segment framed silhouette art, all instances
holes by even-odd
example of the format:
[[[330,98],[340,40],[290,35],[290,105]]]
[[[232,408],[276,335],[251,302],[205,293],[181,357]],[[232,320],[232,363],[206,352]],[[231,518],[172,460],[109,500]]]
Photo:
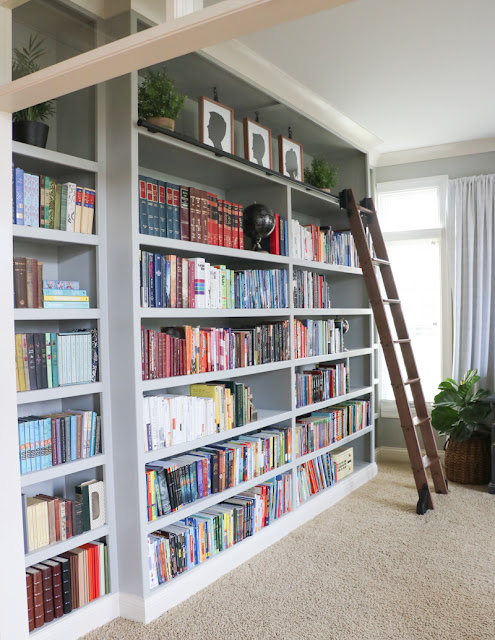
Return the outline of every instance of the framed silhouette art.
[[[199,99],[199,134],[200,142],[234,155],[234,114],[232,109],[202,95]]]
[[[269,169],[273,169],[272,162],[272,151],[271,130],[257,122],[246,117],[243,121],[244,137],[244,144],[245,158],[249,161]]]
[[[284,175],[296,180],[303,182],[304,173],[303,162],[303,149],[302,145],[289,138],[279,134],[278,140],[279,142],[279,171]]]

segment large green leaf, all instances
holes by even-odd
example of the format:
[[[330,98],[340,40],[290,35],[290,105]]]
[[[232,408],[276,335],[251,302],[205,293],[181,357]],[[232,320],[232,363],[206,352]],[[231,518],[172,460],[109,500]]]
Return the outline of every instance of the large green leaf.
[[[459,413],[459,419],[469,424],[475,425],[479,423],[485,419],[491,411],[489,403],[476,402],[468,405],[462,408]]]
[[[449,435],[457,442],[463,442],[469,439],[472,435],[474,431],[474,425],[468,424],[464,421],[460,420],[451,430]]]
[[[435,396],[434,401],[435,406],[448,406],[452,407],[457,406],[462,406],[462,399],[459,395],[457,391],[453,390],[444,390]]]
[[[436,406],[431,413],[432,425],[436,430],[443,434],[449,434],[453,426],[458,420],[458,411],[447,406]]]
[[[452,383],[446,380],[446,381],[441,382],[438,386],[439,389],[444,390],[449,390],[456,391],[457,389],[457,385],[454,386]]]
[[[473,402],[481,400],[490,396],[490,392],[488,390],[480,389],[471,397],[471,402]]]
[[[476,375],[478,370],[473,369],[466,372],[463,382],[460,384],[458,389],[460,394],[464,397],[466,397],[466,395],[473,386],[480,380],[480,376]]]

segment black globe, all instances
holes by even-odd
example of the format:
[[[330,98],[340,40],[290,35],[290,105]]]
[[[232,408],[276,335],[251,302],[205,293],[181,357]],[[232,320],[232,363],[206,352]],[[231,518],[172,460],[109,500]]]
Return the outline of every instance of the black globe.
[[[254,245],[253,250],[261,250],[260,241],[271,234],[275,226],[275,218],[274,214],[266,205],[259,203],[253,203],[245,208],[243,212],[243,225],[244,233],[252,240]]]

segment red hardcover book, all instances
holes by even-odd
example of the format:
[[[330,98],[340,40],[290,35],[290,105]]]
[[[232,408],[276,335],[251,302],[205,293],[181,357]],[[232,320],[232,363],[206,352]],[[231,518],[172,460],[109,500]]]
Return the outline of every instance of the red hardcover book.
[[[29,631],[34,630],[35,626],[35,621],[34,598],[34,594],[33,575],[29,573],[26,573],[26,581],[27,599],[28,617]]]
[[[143,326],[141,327],[142,333],[142,341],[144,356],[144,371],[143,380],[149,380],[149,348],[148,335],[148,331]]]
[[[238,205],[232,202],[231,207],[231,217],[232,239],[232,248],[237,249],[239,248],[238,221]]]
[[[36,564],[33,568],[40,570],[42,575],[43,595],[44,619],[45,622],[51,622],[54,618],[53,594],[52,575],[51,568],[41,564]]]
[[[213,238],[212,238],[214,246],[219,246],[219,237],[218,214],[218,198],[216,194],[209,194],[211,197],[211,201],[212,221],[213,219],[212,228]]]
[[[52,578],[54,605],[54,617],[59,619],[63,614],[63,601],[62,578],[62,568],[59,562],[51,560],[47,560],[42,563],[50,568],[52,573]]]
[[[218,198],[217,203],[218,227],[218,242],[219,246],[225,246],[224,241],[224,209],[223,205],[224,201]]]
[[[244,249],[244,241],[243,220],[243,209],[242,205],[238,205],[238,239],[239,249]]]
[[[189,193],[190,197],[189,201],[190,213],[190,233],[191,241],[196,242],[202,242],[201,208],[201,191],[193,187],[189,187]]]
[[[277,255],[280,255],[279,232],[279,215],[275,213],[275,226],[272,232],[269,237],[270,237],[270,253]]]
[[[195,262],[192,260],[190,260],[189,265],[189,308],[195,308]]]
[[[190,206],[189,202],[190,200],[189,187],[184,186],[180,186],[180,239],[187,241],[191,240],[190,229]]]
[[[223,201],[224,221],[224,246],[230,248],[232,247],[232,224],[231,207],[231,203],[227,201]]]
[[[208,217],[208,225],[207,223],[208,231],[208,244],[212,245],[214,244],[213,239],[213,226],[212,203],[212,198],[211,200],[212,193],[206,192],[207,205]]]
[[[178,256],[171,254],[170,257],[170,308],[178,308],[177,299],[177,270]]]
[[[36,629],[44,625],[45,620],[44,611],[43,586],[43,578],[41,570],[34,567],[31,567],[26,570],[26,573],[33,576],[33,589],[34,611],[34,625]]]
[[[203,244],[208,242],[208,221],[209,215],[208,200],[208,196],[206,191],[200,191],[201,201],[201,222],[202,240]]]

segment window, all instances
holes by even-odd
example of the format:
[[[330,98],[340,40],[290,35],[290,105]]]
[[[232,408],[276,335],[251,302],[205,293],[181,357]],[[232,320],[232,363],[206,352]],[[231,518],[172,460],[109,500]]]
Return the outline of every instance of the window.
[[[445,255],[445,223],[447,176],[438,176],[431,178],[377,184],[377,211],[408,329],[426,401],[430,404],[438,391],[438,383],[451,372],[451,307]],[[381,416],[386,417],[397,417],[394,397],[383,355],[380,356],[380,382]],[[400,366],[406,379],[404,367]],[[403,364],[401,356],[398,361]]]

